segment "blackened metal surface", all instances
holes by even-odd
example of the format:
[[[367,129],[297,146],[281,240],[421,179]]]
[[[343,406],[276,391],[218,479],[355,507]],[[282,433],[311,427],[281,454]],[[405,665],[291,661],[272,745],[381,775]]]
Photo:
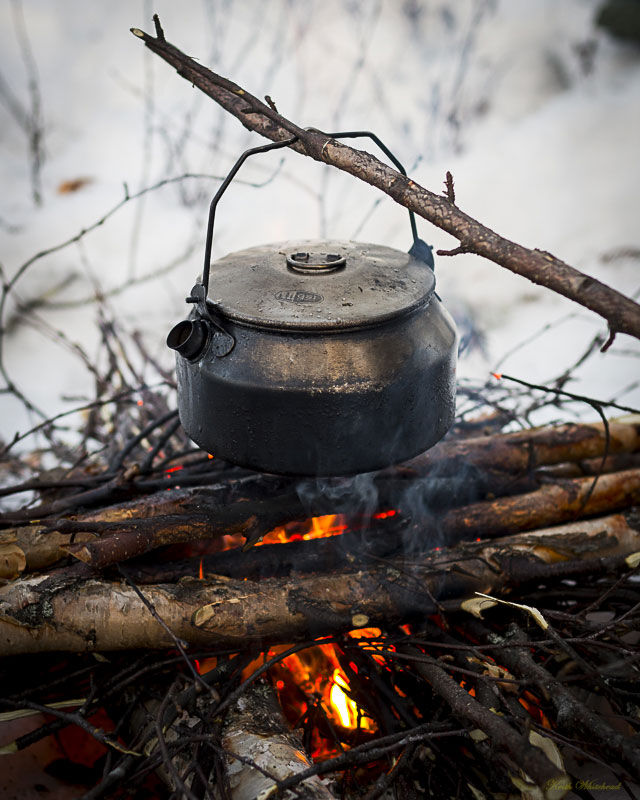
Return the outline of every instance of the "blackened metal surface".
[[[227,318],[223,323],[236,342],[234,349],[221,359],[208,346],[199,362],[189,361],[177,354],[179,412],[185,431],[199,445],[215,455],[241,465],[262,471],[295,475],[343,475],[374,470],[408,459],[433,446],[445,433],[453,422],[455,402],[456,329],[449,315],[435,295],[410,313],[396,311],[395,318],[373,326],[368,316],[369,328],[353,327],[356,317],[351,316],[351,327],[307,332],[249,325]],[[332,242],[330,252],[337,252]]]
[[[297,240],[256,247],[230,254],[211,264],[208,298],[224,317],[256,326],[287,330],[327,331],[375,325],[409,312],[428,302],[434,291],[435,279],[433,272],[425,263],[408,254],[381,245],[335,240],[313,242]]]

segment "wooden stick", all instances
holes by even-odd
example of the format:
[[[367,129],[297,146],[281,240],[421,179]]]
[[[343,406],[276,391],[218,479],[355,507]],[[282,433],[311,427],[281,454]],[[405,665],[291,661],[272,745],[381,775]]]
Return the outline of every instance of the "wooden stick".
[[[539,427],[513,433],[456,440],[446,440],[402,466],[420,473],[437,467],[443,470],[449,461],[454,468],[469,464],[515,473],[528,471],[542,465],[551,465],[602,456],[605,450],[606,436],[603,422],[587,424],[572,424]],[[631,415],[627,417],[609,421],[610,453],[632,453],[640,449],[640,415]]]
[[[176,585],[144,586],[144,595],[176,637],[192,644],[245,648],[249,643],[289,642],[370,625],[388,625],[435,612],[440,597],[457,606],[477,591],[496,592],[510,584],[539,579],[561,560],[569,572],[577,561],[581,569],[589,563],[595,572],[603,569],[609,558],[623,559],[640,548],[640,523],[630,512],[556,529],[541,530],[489,542],[469,542],[416,559],[396,559],[371,569],[312,576],[296,580],[268,579],[257,582],[219,578],[184,580]],[[57,650],[82,651],[172,647],[174,642],[130,585],[97,580],[84,580],[71,583],[45,576],[26,578],[0,588],[0,655]]]
[[[429,191],[365,151],[353,149],[315,129],[306,130],[280,115],[273,106],[263,102],[236,84],[206,68],[161,37],[154,37],[136,28],[132,28],[132,33],[143,41],[148,48],[176,69],[179,74],[210,97],[241,122],[246,128],[274,141],[297,137],[291,148],[298,152],[347,172],[382,191],[396,201],[455,237],[460,243],[460,247],[442,254],[475,253],[558,293],[598,314],[607,321],[612,335],[618,331],[640,339],[640,306],[612,288],[568,265],[548,252],[528,249],[502,237],[460,210],[451,199]]]
[[[473,697],[440,667],[425,660],[416,662],[415,667],[419,674],[427,680],[435,692],[442,697],[452,710],[454,716],[481,731],[490,739],[492,748],[505,753],[532,779],[538,791],[535,796],[540,796],[548,800],[559,800],[567,793],[565,788],[569,781],[567,775],[554,764],[541,749],[532,745],[528,738],[494,712],[485,707]],[[421,655],[419,651],[406,647],[403,652]]]
[[[250,684],[229,712],[222,733],[222,742],[227,754],[227,770],[232,800],[254,800],[259,797],[275,796],[277,783],[310,767],[311,763],[303,748],[299,735],[292,731],[283,716],[281,708],[270,686],[261,680]],[[295,794],[287,793],[284,797],[298,797],[304,800],[331,800],[333,796],[316,774],[297,785]]]
[[[447,512],[437,526],[442,531],[444,542],[449,543],[475,535],[496,537],[519,531],[532,530],[539,527],[568,522],[578,518],[627,508],[640,502],[640,468],[600,476],[595,486],[591,477],[566,480],[544,486],[534,492],[466,506]]]

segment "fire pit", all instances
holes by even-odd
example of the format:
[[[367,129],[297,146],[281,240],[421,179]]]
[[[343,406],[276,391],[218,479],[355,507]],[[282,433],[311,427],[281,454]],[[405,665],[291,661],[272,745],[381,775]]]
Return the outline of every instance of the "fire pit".
[[[590,781],[633,793],[639,772],[634,736],[637,593],[633,582],[640,548],[640,525],[632,507],[640,498],[640,428],[634,419],[598,425],[570,425],[498,435],[452,436],[413,462],[371,477],[366,503],[360,478],[301,495],[298,480],[248,472],[197,452],[179,454],[185,439],[168,416],[123,446],[117,482],[106,476],[92,489],[72,487],[26,511],[7,511],[1,518],[4,528],[20,526],[13,545],[25,554],[0,592],[3,685],[5,759],[57,735],[57,759],[38,780],[47,787],[64,764],[86,788],[85,798],[127,795],[250,798],[261,796],[345,797],[460,797],[539,796],[556,799]],[[10,719],[35,714],[31,726],[11,735]],[[71,729],[81,737],[69,751],[62,749]],[[154,454],[146,470],[133,468]],[[430,500],[419,513],[418,496]],[[443,493],[443,481],[458,490]]]

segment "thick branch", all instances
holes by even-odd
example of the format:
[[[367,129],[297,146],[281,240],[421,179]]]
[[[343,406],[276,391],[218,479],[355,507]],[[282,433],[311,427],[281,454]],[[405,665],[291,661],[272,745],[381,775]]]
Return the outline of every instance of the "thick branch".
[[[370,625],[390,625],[436,612],[439,597],[456,606],[476,592],[496,592],[513,582],[517,583],[546,577],[559,560],[566,570],[589,563],[598,572],[606,564],[640,550],[640,526],[633,514],[621,514],[557,529],[549,529],[482,543],[468,543],[406,562],[399,558],[374,568],[342,573],[317,575],[299,579],[231,580],[216,576],[204,581],[186,579],[175,585],[145,586],[144,595],[176,637],[191,644],[245,647],[251,643],[289,642]],[[172,647],[175,641],[151,614],[134,589],[126,584],[87,579],[66,585],[43,576],[19,580],[0,589],[0,656],[57,650],[82,651]]]
[[[170,43],[135,28],[131,30],[151,50],[176,69],[179,74],[210,97],[241,122],[246,128],[274,141],[297,136],[299,140],[291,147],[298,152],[347,172],[384,192],[397,202],[457,238],[463,251],[480,255],[595,312],[606,320],[612,333],[621,332],[640,339],[640,306],[612,288],[570,266],[549,253],[537,249],[531,250],[502,237],[463,212],[447,198],[438,195],[422,187],[368,153],[349,147],[315,130],[306,131],[279,114],[273,105],[266,104],[234,83],[199,64]]]

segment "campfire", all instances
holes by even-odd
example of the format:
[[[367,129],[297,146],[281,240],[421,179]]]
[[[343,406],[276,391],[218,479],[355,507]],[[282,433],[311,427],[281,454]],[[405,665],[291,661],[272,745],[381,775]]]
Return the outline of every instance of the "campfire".
[[[547,388],[496,372],[485,386],[455,380],[458,333],[436,290],[432,248],[418,237],[415,212],[456,236],[461,245],[440,255],[475,252],[587,306],[608,321],[608,337],[596,337],[577,365],[624,333],[639,337],[637,304],[541,250],[530,250],[503,239],[458,210],[451,173],[441,197],[419,187],[375,134],[359,131],[324,132],[294,124],[232,82],[217,76],[168,43],[156,15],[155,38],[134,27],[132,34],[251,128],[274,140],[242,153],[211,202],[203,271],[186,299],[190,309],[166,339],[177,355],[177,380],[150,356],[139,336],[125,341],[115,324],[101,322],[105,367],[89,364],[97,392],[74,431],[62,430],[67,412],[39,423],[3,447],[5,509],[0,515],[0,755],[19,777],[6,790],[97,799],[143,797],[225,800],[300,798],[559,800],[570,794],[589,800],[596,789],[633,798],[640,792],[639,718],[640,416],[632,407],[567,392],[570,369]],[[288,147],[356,175],[408,207],[413,241],[408,252],[348,241],[288,242],[247,249],[211,262],[214,209],[247,156]],[[381,149],[396,169],[341,141],[364,137]],[[568,409],[578,403],[593,410],[596,422],[570,422]],[[14,447],[35,432],[45,444],[33,453]],[[541,409],[555,412],[556,423],[538,426],[531,421]],[[32,409],[1,366],[6,390]],[[29,261],[2,290],[2,305]],[[159,383],[142,382],[143,371],[155,372]]]
[[[173,415],[160,410],[160,394],[150,393],[126,410],[138,430],[114,451],[106,470],[79,468],[53,479],[43,476],[4,488],[4,495],[32,492],[30,505],[4,511],[0,632],[3,656],[2,745],[7,762],[33,750],[43,752],[39,782],[46,786],[62,774],[73,774],[87,798],[134,796],[230,797],[559,797],[582,786],[609,786],[633,796],[640,773],[636,743],[638,522],[640,426],[636,417],[498,433],[503,412],[478,419],[461,416],[445,441],[411,462],[364,477],[315,481],[250,472],[188,447]]]

